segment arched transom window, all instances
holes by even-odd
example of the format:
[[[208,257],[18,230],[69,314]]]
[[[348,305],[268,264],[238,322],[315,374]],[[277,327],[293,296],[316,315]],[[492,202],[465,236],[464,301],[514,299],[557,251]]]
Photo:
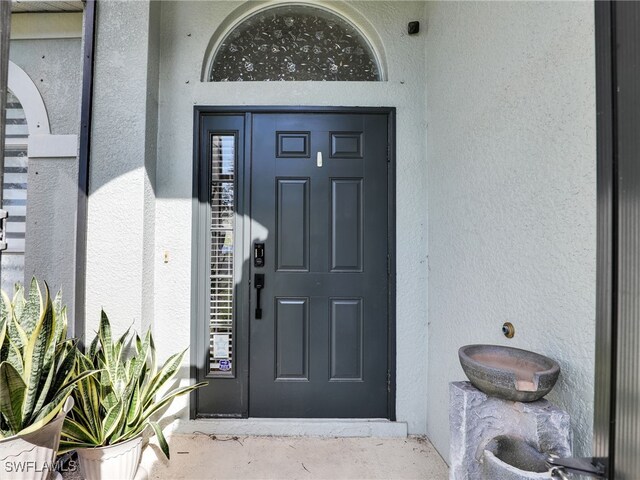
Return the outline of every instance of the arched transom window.
[[[214,55],[209,81],[377,81],[381,80],[379,68],[371,46],[359,31],[344,19],[324,9],[306,5],[284,5],[263,10],[249,17],[236,26],[222,41]]]

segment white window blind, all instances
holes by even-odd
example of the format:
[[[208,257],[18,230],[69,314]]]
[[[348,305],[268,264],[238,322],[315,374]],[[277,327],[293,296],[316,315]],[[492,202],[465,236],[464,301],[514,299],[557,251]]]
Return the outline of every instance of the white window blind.
[[[7,225],[7,237],[8,249],[2,253],[1,274],[2,289],[11,295],[15,282],[24,282],[24,271],[27,193],[28,164],[27,159],[27,145],[28,131],[26,118],[19,100],[9,91],[7,98],[7,116],[5,146],[5,158],[3,192],[3,207],[9,214]]]

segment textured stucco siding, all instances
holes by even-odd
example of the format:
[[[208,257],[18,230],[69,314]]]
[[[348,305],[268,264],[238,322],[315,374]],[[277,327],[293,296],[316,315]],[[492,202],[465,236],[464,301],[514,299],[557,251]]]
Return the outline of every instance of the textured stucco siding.
[[[162,6],[159,135],[158,149],[156,223],[155,329],[159,348],[166,352],[189,345],[191,260],[193,105],[284,105],[397,106],[397,229],[399,233],[397,251],[397,419],[408,423],[409,433],[426,433],[426,307],[424,295],[426,254],[424,246],[426,239],[426,173],[424,123],[424,36],[409,37],[405,32],[408,20],[424,20],[424,2],[349,2],[347,10],[339,2],[329,4],[345,14],[366,21],[365,29],[370,28],[382,41],[389,70],[388,82],[263,82],[201,83],[200,77],[205,51],[216,28],[239,6],[239,2],[182,2],[164,2]],[[163,250],[169,251],[170,263],[162,263]]]
[[[427,81],[429,241],[429,327],[428,436],[446,459],[449,445],[447,406],[448,381],[465,379],[457,358],[457,348],[468,343],[492,343],[530,349],[558,360],[563,371],[557,386],[547,398],[571,414],[576,455],[589,455],[592,433],[595,303],[596,197],[594,14],[592,3],[530,2],[463,3],[433,2],[428,4]],[[501,324],[507,320],[515,324],[516,338],[508,341],[501,333]]]
[[[409,433],[427,433],[445,458],[448,454],[447,383],[465,378],[457,362],[457,347],[470,343],[500,343],[527,348],[557,358],[565,372],[550,399],[572,415],[578,455],[589,453],[593,390],[595,291],[595,102],[593,5],[589,3],[437,3],[384,1],[327,3],[358,23],[366,33],[376,37],[386,59],[388,81],[376,83],[292,82],[201,83],[203,63],[214,32],[243,2],[162,2],[159,14],[148,2],[102,2],[98,20],[87,275],[87,323],[89,332],[95,328],[101,305],[110,313],[116,331],[152,324],[161,359],[189,345],[191,329],[193,105],[312,105],[393,106],[397,108],[397,419],[408,423]],[[508,342],[499,329],[506,319],[516,324],[516,338]],[[406,23],[418,19],[423,27],[419,36],[406,35]],[[188,354],[181,377],[188,378]]]
[[[80,37],[70,39],[55,39],[39,40],[35,39],[19,40],[12,40],[10,47],[10,60],[23,69],[29,76],[40,92],[46,107],[52,134],[79,134],[80,128],[80,105],[82,78],[82,65],[81,42]]]
[[[153,116],[145,116],[145,108],[153,108],[154,90],[146,91],[153,71],[153,52],[148,49],[149,29],[149,4],[138,2],[110,2],[102,5],[98,21],[91,182],[88,235],[87,296],[88,331],[95,328],[100,306],[108,310],[117,330],[123,330],[133,322],[138,326],[152,322],[161,358],[190,344],[193,123],[193,105],[321,105],[396,106],[398,125],[398,230],[403,232],[397,251],[398,281],[398,419],[408,422],[410,433],[426,433],[426,307],[422,290],[426,280],[425,224],[426,182],[424,124],[424,37],[406,36],[406,19],[423,19],[423,2],[375,2],[351,4],[347,11],[370,21],[370,27],[383,41],[389,66],[389,82],[379,83],[201,83],[200,77],[205,54],[214,31],[241,4],[237,2],[163,2],[161,7],[157,165],[155,181],[147,159],[145,169],[145,145],[149,138],[145,128],[153,123]],[[148,234],[148,215],[155,209],[155,235]],[[155,205],[149,204],[149,186],[155,188]],[[152,306],[146,300],[150,291],[156,292]],[[149,247],[155,253],[149,266]],[[162,262],[166,250],[170,262]]]
[[[155,264],[154,260],[155,242],[155,224],[156,206],[155,195],[157,150],[159,82],[160,32],[160,22],[161,4],[157,2],[150,3],[149,18],[148,63],[147,88],[145,152],[144,202],[145,208],[143,238],[143,270],[142,275],[144,279],[142,297],[142,309],[144,313],[141,324],[143,328],[154,328],[155,283],[154,278]]]
[[[75,251],[77,189],[78,164],[77,158],[30,158],[28,166],[28,188],[25,249],[25,282],[33,275],[48,283],[53,293],[61,289],[67,306],[70,320],[74,319],[75,269],[74,265]],[[77,135],[80,129],[80,111],[82,72],[81,39],[76,38],[40,40],[12,40],[10,46],[10,60],[25,71],[37,88],[45,105],[52,134]]]
[[[28,190],[26,224],[25,265],[25,283],[34,275],[41,281],[46,281],[54,295],[60,289],[67,307],[70,323],[73,319],[74,307],[73,301],[75,292],[75,245],[78,165],[77,158],[57,158],[53,159],[28,159]]]
[[[87,230],[86,309],[87,334],[92,335],[98,324],[102,307],[110,317],[116,331],[122,331],[132,325],[139,331],[152,323],[153,310],[148,297],[153,297],[153,264],[148,253],[154,250],[153,232],[155,199],[153,193],[154,180],[157,107],[154,86],[157,82],[157,39],[150,45],[154,30],[149,21],[157,7],[151,8],[148,1],[114,1],[99,3],[96,38],[90,183]]]

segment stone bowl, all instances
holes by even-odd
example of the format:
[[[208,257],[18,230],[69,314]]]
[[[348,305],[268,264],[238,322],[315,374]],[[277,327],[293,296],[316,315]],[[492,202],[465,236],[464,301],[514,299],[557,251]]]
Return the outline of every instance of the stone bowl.
[[[516,348],[494,345],[482,345],[469,345],[461,347],[458,352],[460,363],[466,375],[474,386],[488,395],[508,400],[523,402],[530,402],[538,400],[550,392],[557,380],[560,372],[560,367],[555,361],[545,356],[532,352]]]
[[[504,435],[492,438],[485,447],[481,462],[483,466],[483,479],[490,480],[530,480],[553,479],[551,468],[547,463],[550,454],[546,454],[539,451],[531,444],[520,438]]]

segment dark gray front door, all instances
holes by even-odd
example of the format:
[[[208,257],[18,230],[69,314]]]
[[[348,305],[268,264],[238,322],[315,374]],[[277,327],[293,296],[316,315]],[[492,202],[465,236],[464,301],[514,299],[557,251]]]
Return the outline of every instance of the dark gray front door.
[[[253,417],[388,417],[389,326],[388,263],[388,114],[293,113],[279,114],[253,114],[251,160],[251,198],[252,240],[264,242],[264,266],[256,268],[252,258],[250,274],[252,282],[249,328],[249,415]],[[261,318],[256,318],[257,300],[255,274],[264,274],[264,288],[260,290]]]

